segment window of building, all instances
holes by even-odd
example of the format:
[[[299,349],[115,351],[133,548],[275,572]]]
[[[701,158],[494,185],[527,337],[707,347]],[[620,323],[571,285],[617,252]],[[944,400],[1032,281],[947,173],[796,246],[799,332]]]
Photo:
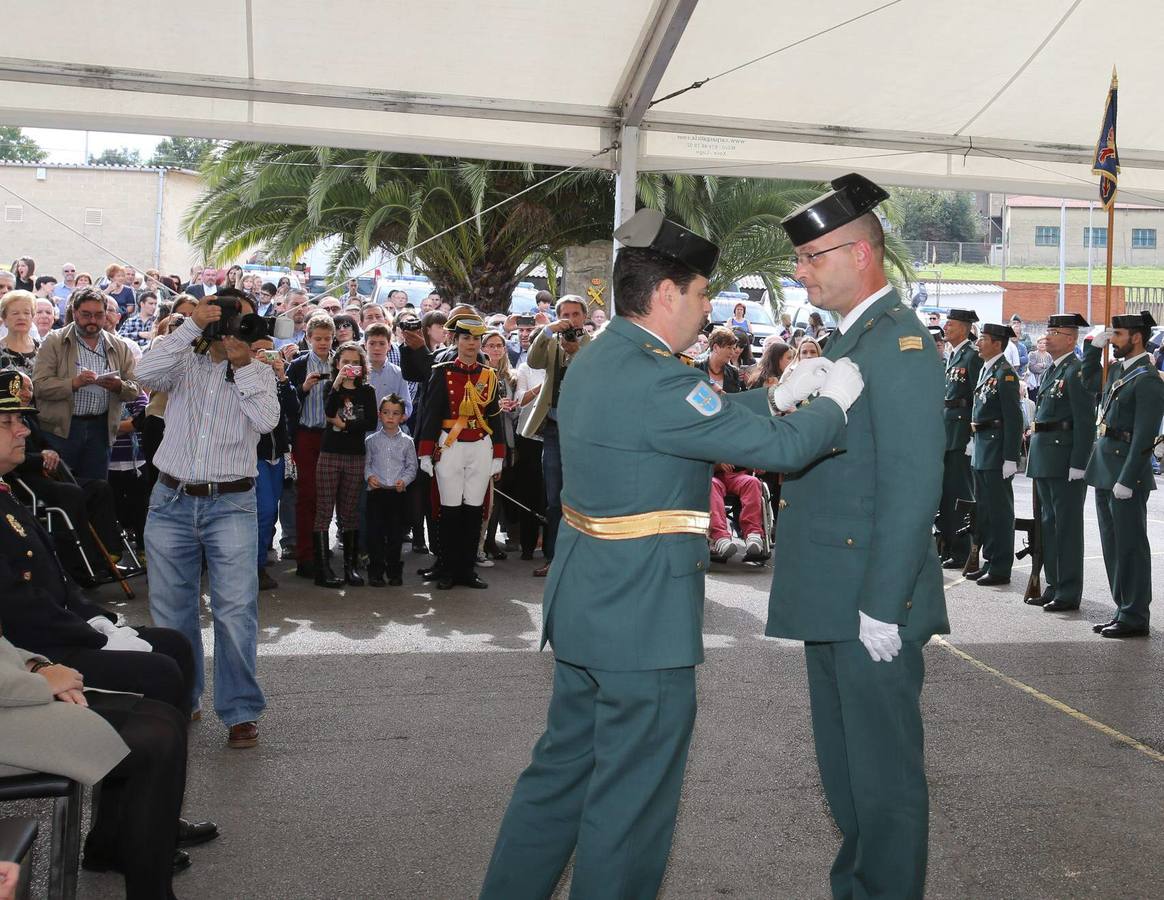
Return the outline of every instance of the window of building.
[[[1137,228],[1132,230],[1132,236],[1131,247],[1136,248],[1156,249],[1157,244],[1157,230],[1153,228]]]
[[[1083,233],[1084,247],[1089,247],[1106,248],[1107,244],[1107,228],[1103,227],[1089,228],[1084,226]]]
[[[1057,226],[1036,226],[1035,231],[1035,246],[1058,246],[1060,241],[1060,228]]]

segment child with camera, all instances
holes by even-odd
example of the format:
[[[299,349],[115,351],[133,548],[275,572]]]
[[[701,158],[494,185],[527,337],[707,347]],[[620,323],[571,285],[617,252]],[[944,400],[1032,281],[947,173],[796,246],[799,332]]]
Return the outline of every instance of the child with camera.
[[[364,476],[366,435],[376,427],[376,401],[374,389],[366,382],[367,360],[364,349],[358,343],[346,342],[338,348],[331,362],[331,382],[325,385],[324,402],[326,423],[316,470],[315,553],[315,584],[330,587],[363,585],[364,581],[358,570],[359,546],[359,495]],[[331,568],[326,552],[328,530],[334,508],[343,542],[344,578],[339,579]]]
[[[387,584],[394,587],[402,584],[401,548],[404,531],[412,516],[405,489],[415,480],[418,469],[418,460],[412,439],[400,429],[405,417],[405,402],[398,394],[390,393],[380,401],[379,412],[380,428],[365,440],[366,456],[364,474],[368,485],[367,506],[368,585],[379,587],[385,584],[384,575],[388,577]]]

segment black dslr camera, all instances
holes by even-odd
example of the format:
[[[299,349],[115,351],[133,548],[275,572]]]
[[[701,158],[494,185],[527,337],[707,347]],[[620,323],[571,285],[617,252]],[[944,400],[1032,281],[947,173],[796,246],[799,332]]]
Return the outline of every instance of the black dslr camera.
[[[571,327],[560,332],[559,333],[561,340],[568,342],[578,342],[585,333],[584,329],[576,328]]]
[[[230,288],[219,291],[211,300],[205,301],[217,306],[222,310],[222,316],[218,321],[209,323],[203,331],[202,338],[206,341],[220,340],[227,336],[235,337],[247,343],[251,343],[270,336],[272,332],[273,319],[270,321],[254,313],[242,313],[242,302],[247,299],[241,292]]]
[[[421,319],[410,316],[408,317],[402,317],[397,320],[397,327],[404,331],[419,331],[422,326]]]

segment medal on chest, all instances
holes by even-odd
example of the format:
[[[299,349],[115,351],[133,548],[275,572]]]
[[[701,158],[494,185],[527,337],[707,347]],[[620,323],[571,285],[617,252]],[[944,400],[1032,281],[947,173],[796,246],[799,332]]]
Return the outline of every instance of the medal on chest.
[[[21,538],[25,538],[27,534],[25,530],[21,524],[12,513],[7,513],[6,518],[9,525]]]

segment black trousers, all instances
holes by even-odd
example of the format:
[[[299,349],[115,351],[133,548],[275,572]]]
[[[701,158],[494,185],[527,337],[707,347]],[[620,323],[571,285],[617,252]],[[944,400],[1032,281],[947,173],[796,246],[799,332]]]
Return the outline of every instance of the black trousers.
[[[545,492],[542,469],[542,445],[540,441],[519,436],[515,440],[511,483],[514,488],[512,496],[526,506],[540,514],[545,512]],[[532,553],[536,547],[540,526],[538,519],[532,514],[516,509],[520,524],[520,545],[523,553]]]
[[[122,651],[82,648],[45,648],[44,654],[52,660],[74,668],[82,673],[86,686],[140,694],[147,698],[173,705],[188,721],[191,710],[194,682],[193,652],[187,638],[175,629],[156,627],[137,628],[140,637],[152,645],[154,652]]]
[[[89,528],[90,523],[108,552],[120,551],[120,538],[115,511],[114,493],[106,481],[95,479],[82,479],[79,486],[42,476],[20,475],[44,505],[61,508],[72,523],[82,547],[95,573],[99,576],[105,574],[107,570],[104,560]],[[63,567],[81,584],[89,583],[89,577],[72,537],[64,529],[64,524],[58,516],[52,516],[54,542]],[[23,492],[18,490],[16,496],[24,500]]]
[[[111,469],[108,474],[110,487],[113,494],[117,519],[139,543],[144,539],[144,530],[148,507],[149,496],[153,486],[146,475],[147,465],[135,469],[125,470]],[[115,549],[107,545],[110,550]]]
[[[173,706],[152,700],[88,692],[89,706],[117,730],[132,752],[101,781],[96,797],[92,828],[85,842],[85,855],[119,862],[124,873],[127,900],[172,900],[173,859],[177,844],[177,826],[185,790],[187,759],[187,719]]]
[[[401,558],[402,537],[410,513],[408,493],[389,489],[369,489],[366,495],[367,501],[366,517],[367,527],[366,537],[369,559],[368,573],[373,576],[401,577],[403,566]]]

